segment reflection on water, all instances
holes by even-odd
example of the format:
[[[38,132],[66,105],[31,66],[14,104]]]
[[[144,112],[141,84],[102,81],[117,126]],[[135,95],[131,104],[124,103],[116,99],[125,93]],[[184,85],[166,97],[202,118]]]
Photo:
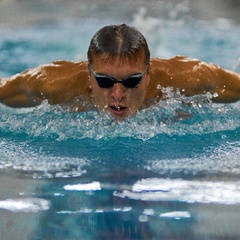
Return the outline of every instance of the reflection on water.
[[[240,191],[239,182],[227,182],[199,181],[193,181],[195,180],[188,181],[180,179],[144,179],[135,183],[132,187],[132,191],[126,190],[121,191],[123,192],[115,192],[114,195],[119,197],[145,201],[176,201],[194,203],[205,203],[228,204],[240,204]]]
[[[33,212],[46,211],[50,208],[50,202],[44,199],[34,198],[19,198],[17,199],[9,199],[1,201],[0,202],[0,209],[3,209],[8,210],[14,212],[24,212],[29,213]]]
[[[71,113],[57,106],[50,106],[46,101],[38,107],[29,109],[12,109],[1,105],[0,127],[1,131],[0,186],[0,227],[2,236],[16,236],[19,226],[24,230],[19,239],[124,239],[202,239],[206,236],[216,239],[220,237],[237,239],[240,233],[237,224],[240,220],[239,215],[240,198],[239,179],[240,168],[239,149],[239,103],[223,105],[212,104],[208,95],[188,98],[178,95],[170,97],[164,104],[160,103],[148,109],[144,109],[134,117],[119,123],[110,117],[97,112],[81,113]],[[19,218],[27,225],[19,224]],[[7,227],[10,221],[12,227]]]

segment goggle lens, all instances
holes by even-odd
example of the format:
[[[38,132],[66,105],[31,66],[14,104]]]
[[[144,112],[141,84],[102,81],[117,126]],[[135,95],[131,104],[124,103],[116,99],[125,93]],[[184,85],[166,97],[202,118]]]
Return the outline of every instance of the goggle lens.
[[[89,68],[91,72],[95,78],[100,88],[111,88],[116,83],[120,83],[124,85],[124,87],[129,88],[137,88],[146,72],[148,67],[141,73],[139,74],[135,74],[126,78],[121,80],[117,80],[109,76],[102,74],[100,74],[96,73],[89,65]]]
[[[127,88],[137,88],[140,83],[142,79],[142,77],[131,77],[127,78],[122,81],[117,81],[109,77],[105,76],[97,76],[95,78],[100,88],[111,88],[116,83],[121,83]]]

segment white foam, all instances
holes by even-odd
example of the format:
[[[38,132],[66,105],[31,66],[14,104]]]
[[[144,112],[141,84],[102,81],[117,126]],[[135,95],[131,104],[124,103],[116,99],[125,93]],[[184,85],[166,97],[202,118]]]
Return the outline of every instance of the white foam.
[[[66,185],[62,188],[64,188],[64,190],[71,191],[92,191],[101,190],[101,186],[100,183],[95,181],[96,182],[94,182],[83,184]]]
[[[230,178],[230,176],[239,175],[240,173],[240,160],[239,156],[240,152],[240,142],[236,142],[232,143],[225,142],[219,146],[213,146],[205,147],[205,151],[202,153],[194,154],[194,156],[187,158],[160,159],[154,160],[152,159],[148,161],[146,168],[155,172],[159,174],[175,174],[180,173],[197,175],[203,173],[210,175],[211,174],[221,174],[219,175],[228,174]]]
[[[8,210],[14,212],[23,212],[27,213],[34,212],[47,211],[50,207],[51,204],[50,201],[40,198],[20,198],[18,199],[8,199],[0,201],[0,209],[3,209]]]
[[[33,148],[27,143],[16,143],[13,141],[2,140],[0,143],[1,154],[0,165],[0,169],[7,170],[24,171],[26,175],[30,174],[34,178],[62,178],[75,177],[80,176],[85,173],[84,167],[88,165],[88,161],[84,158],[72,157],[57,156],[53,154],[43,153],[41,147],[37,150]]]
[[[113,137],[128,137],[145,140],[152,138],[160,134],[177,135],[195,134],[199,135],[224,131],[230,131],[238,129],[240,126],[239,117],[240,119],[240,102],[229,104],[212,104],[208,102],[216,95],[207,94],[191,97],[186,97],[182,96],[178,93],[174,93],[169,89],[165,89],[164,93],[167,99],[146,109],[140,110],[134,117],[126,119],[120,123],[107,114],[95,111],[91,111],[80,113],[73,113],[58,106],[51,106],[45,101],[36,108],[22,109],[13,109],[0,105],[1,110],[0,121],[0,130],[3,132],[11,132],[15,134],[26,134],[33,137],[54,137],[61,141],[69,138],[80,139],[86,138],[99,139]]]
[[[161,218],[171,218],[178,219],[187,218],[191,218],[191,214],[187,211],[175,211],[171,212],[162,213],[158,216]]]
[[[212,203],[217,204],[240,204],[240,181],[226,181],[228,182],[220,181],[197,181],[191,180],[191,181],[180,179],[171,179],[151,178],[139,180],[132,186],[132,190],[124,190],[120,192],[115,191],[114,196],[138,200],[147,201],[176,201],[192,203],[203,203],[208,204]]]

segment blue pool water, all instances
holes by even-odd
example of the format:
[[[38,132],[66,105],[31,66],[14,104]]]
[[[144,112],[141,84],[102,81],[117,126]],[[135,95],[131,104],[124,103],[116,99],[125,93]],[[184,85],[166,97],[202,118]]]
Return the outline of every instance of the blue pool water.
[[[240,205],[240,102],[229,104],[213,104],[209,95],[188,98],[171,92],[171,89],[166,89],[166,94],[172,96],[169,100],[139,112],[136,116],[119,123],[110,117],[98,112],[72,113],[58,106],[51,106],[46,102],[35,108],[13,109],[0,104],[0,239],[17,239],[21,240],[56,239],[72,240],[79,239],[210,239],[239,239]],[[192,17],[186,0],[184,4],[176,6],[168,5],[163,9],[157,4],[162,15],[155,14],[156,9],[139,6],[133,10],[131,4],[120,7],[127,13],[123,21],[136,27],[146,35],[153,57],[169,57],[179,54],[190,56],[214,63],[231,70],[239,71],[240,48],[239,43],[240,27],[228,19],[216,19],[212,21],[201,21]],[[43,63],[58,59],[64,59],[76,61],[86,59],[86,52],[90,38],[101,27],[107,24],[122,22],[124,17],[113,14],[100,14],[99,19],[93,18],[91,14],[103,11],[104,5],[99,9],[86,5],[85,9],[91,17],[77,18],[65,18],[50,22],[46,21],[28,26],[21,26],[18,30],[0,25],[0,76],[8,76]],[[179,112],[182,117],[191,115],[190,118],[179,118]],[[114,6],[110,4],[113,13]]]

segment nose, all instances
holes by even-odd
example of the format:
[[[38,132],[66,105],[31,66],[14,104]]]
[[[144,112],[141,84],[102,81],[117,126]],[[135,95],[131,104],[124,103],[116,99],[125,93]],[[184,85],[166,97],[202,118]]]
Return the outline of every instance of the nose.
[[[112,86],[112,90],[111,94],[113,98],[117,101],[118,101],[122,100],[125,96],[125,87],[120,83],[115,83],[113,87]]]

